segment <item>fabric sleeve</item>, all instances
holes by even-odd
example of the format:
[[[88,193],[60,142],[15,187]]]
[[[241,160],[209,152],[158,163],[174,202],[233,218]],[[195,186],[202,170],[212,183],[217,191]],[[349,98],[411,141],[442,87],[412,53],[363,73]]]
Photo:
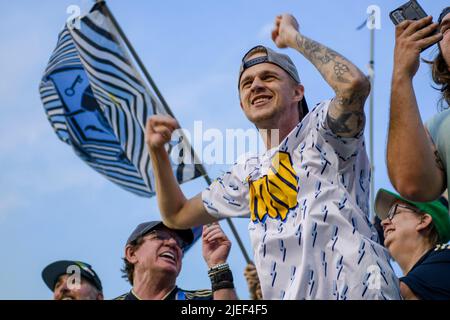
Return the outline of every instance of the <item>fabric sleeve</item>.
[[[425,127],[427,128],[434,143],[437,149],[445,167],[447,171],[448,169],[449,158],[448,156],[450,153],[450,140],[449,136],[450,124],[450,111],[446,110],[434,116],[425,123]]]
[[[440,122],[439,119],[439,114],[436,114],[430,119],[426,121],[424,125],[428,130],[429,131],[432,138],[435,141],[437,137],[437,133]]]
[[[435,255],[430,259],[428,259],[423,263],[415,267],[404,277],[400,278],[400,281],[404,282],[420,299],[427,300],[450,300],[450,277],[447,275],[450,268],[450,250],[447,249],[447,252],[441,252]]]
[[[208,213],[216,218],[241,217],[249,217],[249,203],[247,175],[245,172],[243,164],[235,164],[231,169],[220,177],[213,181],[211,185],[202,192],[202,198],[204,206]]]

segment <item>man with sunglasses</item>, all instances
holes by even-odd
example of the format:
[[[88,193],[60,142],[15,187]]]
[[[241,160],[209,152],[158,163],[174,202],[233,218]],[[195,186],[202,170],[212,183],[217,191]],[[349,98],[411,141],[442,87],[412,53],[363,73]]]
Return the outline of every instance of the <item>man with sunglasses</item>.
[[[375,206],[375,212],[380,219],[384,234],[384,243],[392,257],[399,265],[404,275],[400,279],[400,286],[401,294],[404,299],[439,300],[450,300],[450,278],[448,274],[450,267],[450,247],[447,243],[450,239],[450,218],[448,214],[448,201],[444,198],[431,202],[412,202],[384,189],[380,189],[376,197]]]
[[[231,247],[231,243],[223,232],[218,223],[210,224],[203,227],[202,241],[204,258],[209,268],[209,274],[212,284],[212,290],[183,290],[176,286],[176,280],[182,268],[183,249],[188,245],[192,244],[194,237],[193,233],[190,229],[184,230],[177,230],[166,227],[161,221],[150,221],[138,225],[126,241],[123,273],[133,287],[129,293],[119,296],[116,300],[214,300],[224,299],[231,300],[237,298],[233,283],[233,277],[226,261]]]

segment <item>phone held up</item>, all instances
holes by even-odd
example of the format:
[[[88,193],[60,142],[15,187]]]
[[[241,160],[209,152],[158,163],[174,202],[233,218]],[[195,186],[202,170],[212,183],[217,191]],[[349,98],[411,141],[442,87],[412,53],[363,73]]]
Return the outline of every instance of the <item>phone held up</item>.
[[[419,20],[428,16],[424,10],[419,4],[416,0],[411,0],[389,13],[389,15],[393,23],[397,25],[406,20]],[[431,45],[426,47],[422,49],[422,52],[434,45],[435,44],[431,44]]]

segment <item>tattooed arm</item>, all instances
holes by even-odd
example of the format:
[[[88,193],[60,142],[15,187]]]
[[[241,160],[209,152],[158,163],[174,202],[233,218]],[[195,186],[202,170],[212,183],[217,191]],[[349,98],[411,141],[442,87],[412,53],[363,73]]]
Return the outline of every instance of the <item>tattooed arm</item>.
[[[331,103],[327,117],[328,124],[331,130],[336,134],[343,137],[354,137],[364,129],[365,122],[364,105],[366,99],[370,91],[370,83],[365,75],[355,66],[349,61],[336,52],[300,34],[298,24],[293,16],[287,14],[276,17],[275,28],[272,33],[272,38],[278,47],[282,48],[289,47],[297,50],[315,66],[334,91],[336,96]]]
[[[439,34],[428,36],[438,26],[431,23],[431,16],[416,22],[406,21],[398,25],[396,29],[396,42],[394,56],[394,67],[391,90],[390,117],[387,151],[387,163],[390,180],[399,193],[406,198],[417,201],[429,201],[438,198],[447,186],[445,171],[434,144],[422,122],[413,86],[413,79],[420,65],[420,52],[422,48],[438,40],[443,36]]]

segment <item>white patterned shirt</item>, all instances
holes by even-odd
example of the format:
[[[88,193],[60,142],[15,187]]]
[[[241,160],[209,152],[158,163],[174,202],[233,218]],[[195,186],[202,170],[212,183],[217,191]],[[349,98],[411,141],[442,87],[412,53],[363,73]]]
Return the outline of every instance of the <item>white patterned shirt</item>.
[[[206,210],[216,218],[233,217],[250,217],[249,229],[258,273],[264,299],[400,299],[398,281],[390,264],[387,250],[378,243],[378,235],[368,219],[369,205],[370,170],[366,152],[363,134],[355,138],[340,138],[328,128],[326,117],[330,101],[325,101],[316,106],[291,132],[279,146],[258,157],[247,157],[243,162],[235,164],[231,170],[215,181],[201,194]]]

